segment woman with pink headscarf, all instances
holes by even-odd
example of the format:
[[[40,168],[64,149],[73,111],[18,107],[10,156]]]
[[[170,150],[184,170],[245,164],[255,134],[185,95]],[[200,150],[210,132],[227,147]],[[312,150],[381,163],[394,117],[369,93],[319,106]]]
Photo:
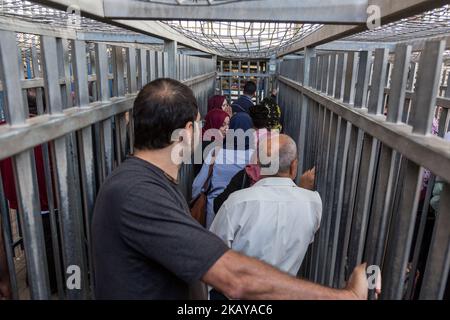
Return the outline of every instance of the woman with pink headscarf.
[[[224,138],[230,122],[230,118],[229,114],[221,109],[216,108],[209,111],[205,117],[204,126],[202,130],[202,134],[203,148],[210,143],[215,140],[215,139],[219,130],[222,139]],[[211,130],[215,128],[216,130]]]
[[[221,95],[214,95],[208,99],[208,112],[214,109],[219,109],[225,111],[230,117],[232,114],[232,109],[227,100],[225,96]]]

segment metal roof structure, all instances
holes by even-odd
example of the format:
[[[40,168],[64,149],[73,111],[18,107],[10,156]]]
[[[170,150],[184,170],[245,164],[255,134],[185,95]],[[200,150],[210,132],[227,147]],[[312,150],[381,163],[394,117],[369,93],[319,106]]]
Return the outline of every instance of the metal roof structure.
[[[228,58],[269,58],[275,55],[282,55],[287,52],[295,50],[295,44],[308,37],[313,36],[318,32],[324,32],[334,25],[329,25],[293,22],[280,22],[274,17],[274,22],[236,21],[206,21],[190,20],[188,14],[186,20],[178,20],[170,19],[158,22],[175,33],[198,44],[200,48],[208,48],[209,52]],[[162,46],[163,41],[157,38],[142,34],[128,28],[119,26],[72,13],[72,9],[65,11],[28,1],[18,0],[3,0],[0,4],[0,16],[16,19],[56,29],[69,30],[82,34],[89,34],[89,36],[84,35],[84,39],[92,38],[96,40],[112,41],[116,38],[123,41],[124,37],[133,42],[149,43]],[[374,42],[393,43],[437,36],[450,36],[450,4],[432,10],[383,25],[373,30],[368,30],[345,37],[343,40],[357,42]],[[188,1],[172,0],[148,1],[138,0],[124,3],[156,5],[172,9],[180,7],[187,12],[192,8],[218,7],[242,5],[241,3],[252,3],[255,7],[268,0],[255,1],[251,0],[204,0]],[[162,16],[165,11],[157,16]]]
[[[18,18],[25,21],[49,26],[55,28],[59,28],[83,31],[90,30],[90,31],[101,32],[127,34],[133,34],[137,35],[137,33],[105,23],[77,15],[76,12],[59,10],[28,1],[18,0],[2,0],[0,3],[0,15],[13,18]]]
[[[424,38],[450,34],[450,5],[444,5],[446,6],[429,11],[425,13],[406,18],[396,22],[381,26],[373,30],[369,30],[349,37],[345,40],[362,41],[389,42],[398,42],[407,41],[413,39]]]
[[[323,25],[309,24],[283,23],[257,22],[235,22],[185,21],[171,21],[166,23],[180,32],[206,46],[212,47],[226,57],[255,58],[267,58],[275,54],[281,49],[293,42],[300,40],[306,35],[321,27]]]

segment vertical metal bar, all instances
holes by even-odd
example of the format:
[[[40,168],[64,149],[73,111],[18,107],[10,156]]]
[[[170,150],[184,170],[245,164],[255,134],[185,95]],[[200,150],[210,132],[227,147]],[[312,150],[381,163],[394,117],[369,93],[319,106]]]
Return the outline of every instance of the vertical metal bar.
[[[189,60],[187,55],[183,55],[184,61],[184,73],[185,77],[183,78],[188,79],[189,77]]]
[[[41,53],[42,65],[44,72],[44,81],[47,105],[50,114],[58,114],[62,112],[61,97],[61,92],[59,84],[59,71],[53,67],[55,61],[58,61],[57,46],[56,39],[48,36],[41,36]],[[57,285],[59,299],[63,299],[64,294],[63,281],[61,271],[61,263],[58,230],[54,204],[55,203],[53,193],[53,182],[50,161],[50,157],[48,145],[44,144],[42,148],[44,163],[44,167],[46,183],[46,190],[48,198],[48,202],[50,218],[50,227],[52,234],[52,243]]]
[[[257,90],[256,99],[256,103],[259,104],[260,100],[260,87],[259,89],[260,83],[260,79],[258,75],[259,73],[260,67],[260,63],[261,62],[257,61],[257,67],[256,71],[257,75],[256,76],[256,86]]]
[[[322,136],[322,145],[321,149],[324,150],[320,158],[318,174],[318,182],[317,189],[323,199],[327,198],[326,197],[327,185],[326,185],[328,162],[329,161],[330,145],[331,128],[333,127],[333,114],[325,108],[325,118],[323,131]],[[322,267],[324,264],[325,238],[327,231],[325,228],[320,228],[318,235],[318,257],[316,261],[317,278],[320,283],[323,283],[322,271]],[[322,221],[326,221],[327,217],[327,213],[326,210],[323,210],[322,217]]]
[[[181,55],[177,53],[175,56],[176,58],[175,57],[176,65],[176,79],[178,80],[182,79],[180,77],[180,73],[181,67],[180,69],[181,59]]]
[[[392,149],[383,144],[381,147],[379,163],[374,191],[373,204],[367,238],[365,253],[365,259],[368,263],[368,265],[375,265],[381,268],[384,249],[386,243],[388,223],[390,219],[390,214],[391,202],[393,198],[395,171],[395,156]]]
[[[417,270],[421,253],[422,243],[423,238],[428,217],[430,201],[433,193],[433,188],[435,183],[436,177],[432,174],[431,174],[428,181],[428,184],[422,210],[420,217],[419,226],[416,237],[414,249],[413,259],[410,270],[410,274],[415,274]],[[438,136],[443,137],[447,131],[448,115],[448,109],[444,108],[441,112],[438,131]],[[414,283],[415,277],[410,277],[407,290],[407,296],[412,299],[414,292]],[[445,97],[450,97],[450,86],[447,86],[447,89],[445,93]]]
[[[355,95],[355,91],[356,75],[357,75],[356,68],[357,60],[355,54],[355,52],[348,52],[347,55],[347,61],[345,75],[345,82],[343,100],[344,103],[353,104],[354,102]]]
[[[439,207],[430,247],[430,251],[427,260],[426,268],[420,293],[420,299],[424,300],[437,299],[442,299],[446,288],[450,264],[450,234],[449,230],[450,226],[450,185],[446,183],[441,194]]]
[[[72,59],[74,66],[74,74],[75,94],[77,103],[79,107],[86,107],[89,103],[89,98],[88,81],[86,61],[86,46],[84,42],[76,40],[72,42]]]
[[[323,132],[324,132],[326,113],[326,109],[320,105],[316,105],[319,110],[318,130],[317,134],[318,136],[317,145],[317,149],[320,150],[322,149]],[[312,268],[312,279],[317,282],[318,272],[318,253],[320,234],[320,228],[317,234],[316,232],[315,239],[313,245],[314,257],[313,255],[311,270]],[[317,156],[318,155],[316,159],[317,163],[317,168],[320,168],[322,160],[322,153],[317,152]],[[318,191],[320,186],[319,179],[319,175],[316,176],[316,185]]]
[[[138,62],[138,90],[140,90],[148,83],[147,76],[147,52],[149,52],[145,49],[139,49]]]
[[[395,61],[392,79],[392,83],[390,92],[388,113],[387,114],[387,121],[395,123],[400,122],[403,114],[403,110],[405,103],[406,84],[408,75],[412,50],[412,46],[408,45],[397,45],[395,53]]]
[[[114,46],[113,49],[113,66],[114,84],[113,88],[114,96],[124,96],[125,92],[124,73],[124,65],[123,52],[121,47],[118,47]]]
[[[22,227],[28,278],[30,289],[32,299],[50,299],[48,272],[43,229],[35,164],[35,158],[33,150],[29,150],[21,153],[13,157],[13,164],[14,174],[16,181],[16,193],[18,197],[19,213],[21,217],[21,221]]]
[[[95,45],[97,64],[96,62],[97,85],[99,100],[105,102],[110,100],[109,92],[108,65],[107,48],[105,44],[98,43]],[[98,161],[100,162],[101,172],[101,180],[98,182],[101,183],[111,171],[112,167],[111,150],[110,138],[108,141],[108,133],[111,137],[111,125],[110,120],[105,120],[99,124],[100,155]],[[107,125],[104,124],[109,121],[109,132],[107,129]]]
[[[366,107],[368,91],[369,81],[371,66],[372,55],[372,51],[363,51],[359,53],[359,66],[356,87],[355,99],[354,106],[360,108]]]
[[[0,60],[2,67],[2,75],[4,98],[7,106],[11,106],[4,109],[7,123],[14,125],[23,123],[29,114],[23,100],[18,106],[13,108],[18,102],[18,97],[22,97],[23,93],[21,89],[20,80],[20,70],[18,66],[16,53],[18,52],[16,44],[16,34],[13,32],[0,30],[0,37],[2,40],[0,46]]]
[[[220,89],[220,95],[223,95],[223,76],[221,76],[219,77]],[[223,62],[225,61],[221,60],[220,63],[220,73],[223,74]]]
[[[50,114],[57,114],[62,113],[63,109],[61,98],[61,92],[59,82],[59,74],[58,69],[55,69],[54,66],[55,61],[59,61],[58,57],[57,48],[57,44],[56,39],[48,36],[41,36],[41,53],[42,65],[44,72],[44,82],[47,106],[48,110]]]
[[[9,272],[9,279],[11,287],[12,295],[12,299],[17,300],[19,299],[18,285],[17,278],[14,261],[14,255],[12,243],[13,243],[13,236],[10,223],[9,210],[6,199],[4,195],[2,176],[1,178],[1,171],[0,174],[0,224],[2,228],[1,230],[3,235],[4,242],[8,268]],[[0,237],[2,236],[0,231]]]
[[[343,216],[341,220],[341,233],[339,236],[338,259],[337,258],[338,268],[337,277],[338,286],[342,286],[345,282],[346,278],[351,270],[348,270],[348,253],[351,229],[355,208],[355,203],[357,188],[358,173],[360,168],[363,139],[363,131],[353,126],[351,128],[351,134],[348,159],[346,172],[345,183],[343,206],[342,210]]]
[[[33,42],[31,48],[32,64],[34,77],[36,78],[41,77],[39,66],[39,63],[37,54],[36,45],[33,40]],[[36,92],[36,100],[37,112],[39,115],[44,114],[43,92],[42,88],[35,88]]]
[[[81,290],[70,290],[66,288],[66,295],[67,299],[85,299],[87,296],[86,292],[87,286],[87,271],[85,257],[85,251],[82,228],[82,218],[79,179],[77,164],[77,154],[73,132],[54,141],[54,154],[56,166],[56,174],[58,185],[58,205],[60,220],[60,224],[63,253],[64,270],[68,270],[68,266],[79,266],[81,273],[81,282],[82,286]]]
[[[163,61],[163,52],[159,51],[156,51],[156,64],[157,68],[156,69],[157,74],[157,78],[161,78],[164,77],[164,73],[163,66],[164,68]]]
[[[389,50],[385,48],[376,49],[375,54],[374,66],[373,71],[372,82],[368,104],[368,112],[371,114],[381,114],[383,111],[384,93],[386,78],[387,62],[388,58]]]
[[[126,53],[127,51],[127,75],[128,87],[129,93],[135,93],[137,90],[137,77],[136,70],[137,72],[136,65],[136,49],[134,48],[127,48]]]
[[[434,116],[434,111],[436,104],[436,95],[439,83],[440,70],[442,66],[443,58],[443,53],[446,43],[443,39],[442,41],[428,41],[421,56],[421,59],[419,65],[419,72],[417,82],[417,92],[413,104],[411,114],[411,122],[413,125],[413,133],[425,135],[431,132],[432,121]]]
[[[317,57],[317,69],[315,73],[315,88],[316,90],[321,91],[322,81],[322,74],[324,66],[324,58],[323,54]]]
[[[228,87],[229,91],[229,96],[228,100],[229,100],[231,104],[232,102],[232,96],[231,92],[232,82],[232,78],[230,75],[228,78],[228,83],[229,83]],[[231,76],[232,70],[232,62],[230,59],[229,64],[229,70]],[[248,71],[250,70],[249,63],[248,65]]]
[[[128,152],[129,154],[133,154],[134,152],[134,120],[133,109],[131,109],[127,112],[129,112],[129,117],[127,126],[128,132],[129,149]]]
[[[299,158],[299,163],[298,167],[301,174],[305,171],[304,159],[306,140],[306,134],[308,131],[306,127],[307,125],[307,116],[310,111],[311,107],[309,99],[307,96],[302,94],[301,96],[302,100],[300,126],[300,133],[298,139],[299,143],[298,148],[301,155]],[[309,79],[311,63],[311,59],[315,54],[315,49],[305,48],[304,70],[303,77],[304,77],[303,84],[305,86],[310,86],[310,79]]]
[[[364,244],[369,216],[369,212],[372,195],[373,182],[378,145],[378,141],[372,137],[364,133],[363,149],[362,152],[361,164],[358,179],[356,199],[349,248],[349,255],[348,262],[349,270],[353,270],[356,266],[362,262]]]
[[[162,53],[163,70],[163,77],[168,78],[166,77],[170,77],[169,74],[170,71],[169,68],[168,53],[166,52],[162,52],[161,55]]]
[[[336,99],[341,100],[343,97],[343,90],[345,86],[345,74],[344,70],[346,69],[347,61],[347,54],[345,53],[339,53],[337,58],[336,77],[336,84],[334,96]]]
[[[155,51],[151,50],[150,50],[148,54],[148,72],[149,82],[150,82],[156,79],[156,62]]]
[[[96,185],[95,176],[94,155],[92,133],[92,127],[88,126],[78,131],[78,137],[80,149],[79,152],[81,178],[83,198],[83,206],[85,230],[81,232],[81,236],[85,235],[88,248],[88,254],[91,258],[91,241],[90,228],[95,198],[95,187]],[[86,47],[84,42],[80,41],[74,41],[74,49],[72,58],[74,62],[75,93],[78,98],[78,106],[86,106],[89,102],[89,97],[87,85]],[[91,262],[89,265],[91,280],[93,276],[93,267]],[[85,277],[86,282],[82,285],[87,286],[87,277]],[[86,295],[86,287],[83,290]]]
[[[389,240],[385,264],[382,268],[386,271],[383,277],[383,283],[384,287],[383,291],[382,298],[387,299],[400,299],[402,298],[406,268],[408,261],[414,228],[421,184],[422,170],[419,166],[405,159],[406,171],[405,181],[402,185],[403,189],[400,196],[399,205],[399,210],[394,215],[389,234]],[[425,135],[431,130],[431,121],[434,114],[436,95],[439,83],[439,76],[442,63],[445,41],[429,41],[426,45],[421,57],[416,96],[412,108],[412,116],[411,120],[414,133]]]
[[[99,43],[95,43],[95,50],[96,54],[95,55],[97,60],[96,65],[97,84],[98,94],[99,100],[103,102],[109,101],[110,98],[110,94],[108,82],[108,65],[107,48],[105,44]]]
[[[17,155],[12,158],[13,164],[14,176],[16,180],[16,193],[18,196],[19,214],[23,232],[23,237],[31,295],[32,299],[48,299],[50,296],[47,265],[40,204],[37,182],[34,153],[33,150],[27,150]],[[0,44],[0,58],[3,84],[3,88],[5,96],[7,121],[11,124],[15,125],[24,123],[28,114],[23,99],[17,99],[17,97],[22,97],[22,93],[20,81],[20,73],[16,54],[10,54],[17,52],[15,33],[4,31],[0,31],[0,37],[2,40]]]
[[[405,181],[398,187],[402,188],[400,195],[398,209],[393,215],[389,233],[389,239],[385,259],[383,266],[383,286],[382,299],[402,299],[404,282],[414,227],[418,204],[418,199],[421,185],[422,169],[417,165],[403,158],[402,166],[405,166]]]
[[[90,97],[91,101],[98,101],[97,82],[96,80],[88,83]],[[93,74],[96,76],[95,72],[96,68],[96,61],[95,50],[93,50],[89,49],[89,53],[88,60],[90,64],[90,67],[89,74]]]
[[[335,275],[338,266],[336,262],[337,260],[338,241],[341,227],[343,199],[344,195],[344,186],[347,167],[347,159],[349,151],[351,128],[351,124],[340,118],[340,139],[337,150],[336,176],[335,183],[333,186],[334,190],[334,198],[332,210],[334,217],[331,229],[329,252],[329,260],[326,272],[328,279],[327,284],[330,286],[337,286],[334,282]]]
[[[105,178],[112,172],[114,165],[113,144],[112,129],[112,122],[111,118],[104,120],[101,125],[102,126],[105,155],[105,171],[104,176]]]
[[[56,38],[57,46],[57,55],[62,58],[58,60],[58,68],[59,78],[64,79],[64,84],[61,88],[62,105],[62,109],[69,108],[73,106],[73,102],[71,94],[71,87],[70,66],[69,55],[70,55],[68,47],[69,41],[66,39]]]
[[[407,85],[406,90],[408,91],[412,91],[415,83],[415,80],[417,68],[417,63],[412,62],[410,66],[410,69],[408,75]],[[404,123],[408,123],[410,115],[410,107],[412,100],[413,99],[405,99],[405,103],[404,105],[403,112],[401,120]]]
[[[328,276],[326,273],[327,268],[329,265],[328,258],[329,260],[328,251],[331,246],[329,241],[330,239],[331,228],[333,223],[334,217],[333,212],[334,188],[337,160],[337,142],[340,138],[340,131],[341,122],[337,115],[331,114],[331,120],[329,142],[326,169],[326,185],[325,198],[326,200],[323,212],[323,220],[322,228],[324,228],[324,242],[322,252],[323,257],[321,282],[326,284]]]
[[[324,61],[323,66],[321,84],[321,91],[324,93],[328,92],[327,91],[328,79],[329,73],[330,55],[329,56],[328,54],[323,56]]]
[[[239,76],[238,79],[239,79],[238,82],[238,99],[241,95],[241,76]],[[242,73],[242,68],[241,61],[238,61],[238,70],[239,68],[238,72],[241,73]]]
[[[366,244],[365,257],[369,265],[375,265],[381,268],[383,255],[386,243],[388,223],[390,219],[390,211],[393,192],[396,166],[395,155],[392,149],[383,144],[381,148],[380,155],[379,165],[374,193],[374,197],[371,217]],[[391,92],[387,121],[394,122],[400,121],[404,104],[405,91],[408,72],[409,61],[411,53],[411,46],[398,45],[396,49],[395,67],[394,67]],[[372,299],[374,295],[373,289],[371,295]]]
[[[331,54],[330,57],[329,73],[328,82],[328,89],[327,94],[330,96],[334,96],[335,85],[336,79],[336,54]]]
[[[171,78],[176,79],[177,71],[177,65],[176,61],[177,55],[177,41],[165,40],[164,43],[164,50],[166,54],[165,58],[167,58],[164,65],[167,69],[167,71],[165,71],[166,76]]]

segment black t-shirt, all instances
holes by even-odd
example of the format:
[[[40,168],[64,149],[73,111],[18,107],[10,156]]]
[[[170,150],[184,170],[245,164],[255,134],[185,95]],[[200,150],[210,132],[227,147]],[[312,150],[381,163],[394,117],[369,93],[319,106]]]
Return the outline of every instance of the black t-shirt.
[[[93,256],[95,272],[95,294],[97,299],[189,299],[189,285],[197,282],[228,249],[221,239],[205,229],[190,216],[189,208],[177,185],[173,182],[157,167],[139,158],[129,157],[110,175],[101,188],[95,204],[92,228],[93,244]]]

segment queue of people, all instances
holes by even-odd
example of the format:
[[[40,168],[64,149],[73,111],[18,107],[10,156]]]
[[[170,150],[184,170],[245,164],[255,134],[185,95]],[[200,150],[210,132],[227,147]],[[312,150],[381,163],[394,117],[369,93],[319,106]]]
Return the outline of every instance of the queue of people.
[[[208,298],[206,284],[210,289],[210,299],[366,299],[368,290],[365,265],[357,266],[344,289],[335,289],[312,283],[296,277],[306,251],[320,225],[322,206],[320,196],[314,190],[314,168],[302,175],[300,187],[296,185],[298,151],[295,142],[288,136],[280,133],[280,109],[272,96],[255,106],[252,100],[256,91],[255,83],[247,82],[242,98],[230,104],[224,96],[215,96],[208,100],[208,111],[201,131],[199,108],[190,88],[176,80],[164,78],[152,81],[141,90],[134,103],[134,154],[127,157],[107,178],[98,192],[92,220],[92,253],[95,276],[94,295],[96,299],[171,299]],[[193,198],[203,193],[207,198],[204,210],[205,220],[203,225],[193,218],[190,207],[178,185],[180,165],[173,159],[174,150],[196,150],[196,134],[201,134],[205,158],[193,185]],[[10,298],[10,292],[3,248],[5,244],[0,241],[0,298]],[[178,130],[184,131],[178,138],[173,134]],[[14,202],[12,192],[10,202]]]
[[[140,92],[134,103],[134,154],[126,159],[106,180],[99,191],[94,210],[92,228],[93,257],[95,274],[95,295],[97,299],[187,299],[192,297],[192,289],[207,285],[219,296],[234,299],[366,299],[368,288],[364,265],[357,266],[344,289],[332,289],[300,279],[295,276],[302,261],[307,248],[319,226],[321,215],[321,199],[316,192],[298,187],[293,181],[297,173],[297,152],[295,142],[289,137],[273,130],[266,116],[271,114],[264,105],[254,106],[251,97],[257,89],[251,82],[246,84],[246,95],[232,105],[231,119],[225,101],[216,97],[205,119],[207,128],[216,130],[214,137],[205,148],[206,158],[193,186],[193,194],[207,192],[206,225],[202,225],[192,217],[188,203],[178,187],[178,173],[181,166],[173,161],[174,150],[195,150],[201,117],[194,94],[187,86],[173,79],[158,79],[146,85]],[[216,215],[215,201],[228,187],[233,179],[243,172],[250,178],[250,188],[245,184],[224,198]],[[266,153],[277,155],[264,162],[259,151],[265,148]],[[231,129],[241,132],[244,138],[227,135]],[[304,174],[310,186],[313,170]],[[173,131],[184,130],[179,139],[173,137]],[[203,130],[204,138],[209,130]]]

